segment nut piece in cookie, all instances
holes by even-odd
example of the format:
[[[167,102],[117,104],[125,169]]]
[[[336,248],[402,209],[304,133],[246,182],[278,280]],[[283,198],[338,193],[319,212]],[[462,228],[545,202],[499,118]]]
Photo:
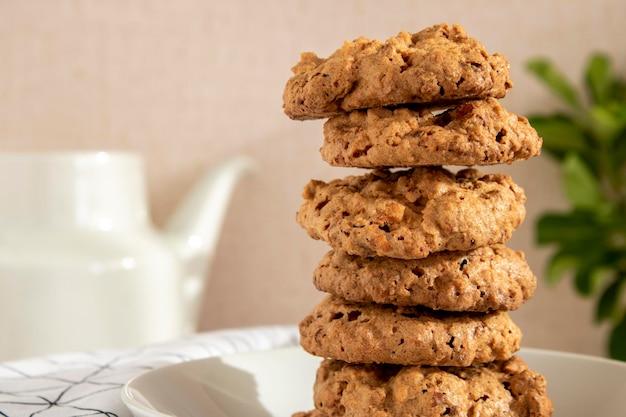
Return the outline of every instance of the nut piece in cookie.
[[[436,311],[421,308],[349,302],[333,296],[326,296],[299,325],[301,346],[308,352],[316,356],[337,359],[352,363],[381,363],[405,365],[468,366],[474,363],[483,363],[509,358],[519,349],[522,333],[506,312],[482,313],[456,313]]]
[[[466,368],[375,365],[356,365],[328,359],[323,361],[318,369],[314,390],[315,410],[294,414],[294,417],[328,417],[332,416],[379,417],[403,416],[408,417],[472,416],[489,417],[551,417],[554,406],[547,394],[547,383],[543,376],[529,368],[521,358],[515,356],[507,360]]]
[[[323,159],[331,165],[370,168],[393,166],[402,167],[436,165],[488,165],[510,163],[536,156],[541,153],[542,140],[525,117],[514,115],[503,108],[496,99],[489,98],[465,103],[436,115],[427,109],[405,108],[378,108],[358,110],[331,118],[324,124],[324,143],[320,151]]]
[[[390,304],[401,306],[421,306],[435,310],[483,312],[505,310],[510,311],[518,308],[533,295],[536,288],[537,280],[527,263],[524,254],[501,245],[482,247],[467,251],[447,251],[434,253],[423,259],[405,260],[383,257],[363,257],[351,255],[341,251],[331,250],[322,258],[313,274],[314,285],[319,290],[356,302]]]
[[[439,24],[413,34],[402,32],[384,42],[362,38],[345,42],[343,46],[326,59],[320,58],[313,53],[303,53],[300,61],[293,69],[294,75],[287,81],[283,95],[283,107],[286,114],[293,119],[312,119],[323,118],[358,109],[414,103],[433,105],[444,105],[455,102],[489,97],[502,98],[512,86],[508,60],[500,54],[489,55],[481,43],[467,35],[465,30],[459,25]]]
[[[359,176],[352,176],[328,182],[312,180],[304,189],[303,196],[305,200],[297,214],[297,221],[312,238],[326,241],[331,247],[353,255],[366,256],[383,256],[404,259],[419,259],[443,250],[467,250],[506,242],[525,217],[525,194],[506,174],[491,174],[483,175],[473,169],[465,169],[455,174],[441,167],[417,167],[400,171],[378,170]]]

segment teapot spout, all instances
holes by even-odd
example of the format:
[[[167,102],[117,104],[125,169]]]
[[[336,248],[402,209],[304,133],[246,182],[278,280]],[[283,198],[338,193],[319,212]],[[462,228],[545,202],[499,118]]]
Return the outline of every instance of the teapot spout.
[[[252,172],[254,164],[250,158],[241,156],[229,160],[210,170],[202,177],[179,206],[164,226],[164,234],[180,257],[184,278],[182,284],[182,303],[188,311],[185,322],[195,325],[197,320],[201,296],[205,285],[205,275],[212,260],[235,186],[243,176]]]

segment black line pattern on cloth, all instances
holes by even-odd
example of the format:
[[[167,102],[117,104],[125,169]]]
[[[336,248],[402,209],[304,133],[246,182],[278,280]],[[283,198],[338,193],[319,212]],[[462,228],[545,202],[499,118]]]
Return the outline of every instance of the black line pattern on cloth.
[[[247,329],[229,330],[198,334],[174,342],[121,351],[83,352],[4,363],[0,363],[0,417],[85,417],[89,416],[130,417],[131,413],[121,401],[121,388],[132,378],[145,372],[165,365],[226,354],[255,350],[259,350],[298,345],[298,335],[294,326],[274,326]]]

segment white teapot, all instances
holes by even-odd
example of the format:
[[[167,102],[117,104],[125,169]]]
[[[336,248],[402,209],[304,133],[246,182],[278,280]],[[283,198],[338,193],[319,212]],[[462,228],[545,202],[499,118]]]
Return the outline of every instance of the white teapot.
[[[41,153],[0,153],[0,361],[55,352],[132,346],[163,341],[191,333],[195,327],[207,269],[214,251],[232,192],[241,175],[250,171],[251,163],[247,158],[240,157],[227,161],[206,174],[182,203],[161,232],[154,228],[149,217],[142,161],[137,154],[118,152],[45,152]]]

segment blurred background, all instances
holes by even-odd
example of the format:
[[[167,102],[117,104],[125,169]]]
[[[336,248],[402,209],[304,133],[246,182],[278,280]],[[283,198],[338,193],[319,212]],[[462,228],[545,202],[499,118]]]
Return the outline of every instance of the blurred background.
[[[158,228],[168,219],[177,203],[204,171],[230,156],[245,154],[257,161],[257,172],[240,183],[236,189],[210,270],[198,331],[231,327],[298,323],[323,296],[311,284],[312,271],[328,247],[307,237],[295,222],[301,190],[310,178],[329,180],[355,171],[328,167],[319,157],[323,121],[292,122],[282,113],[282,90],[301,51],[313,51],[327,57],[346,40],[362,36],[384,40],[402,30],[414,32],[439,22],[460,23],[492,53],[500,52],[508,57],[515,86],[503,101],[505,108],[522,115],[558,108],[555,100],[523,67],[534,56],[550,57],[577,84],[585,61],[594,50],[610,54],[618,71],[626,70],[626,53],[623,32],[626,2],[614,0],[494,1],[480,0],[437,2],[389,0],[384,2],[353,0],[176,1],[130,0],[89,1],[73,0],[0,0],[0,150],[123,150],[137,152],[145,158],[151,216]],[[510,246],[524,251],[540,282],[535,297],[512,315],[524,332],[523,345],[603,355],[605,328],[594,326],[591,301],[577,297],[568,280],[547,287],[542,277],[548,253],[534,244],[534,219],[545,210],[564,207],[555,164],[544,156],[532,160],[492,169],[510,174],[527,191],[527,220],[510,241]]]

